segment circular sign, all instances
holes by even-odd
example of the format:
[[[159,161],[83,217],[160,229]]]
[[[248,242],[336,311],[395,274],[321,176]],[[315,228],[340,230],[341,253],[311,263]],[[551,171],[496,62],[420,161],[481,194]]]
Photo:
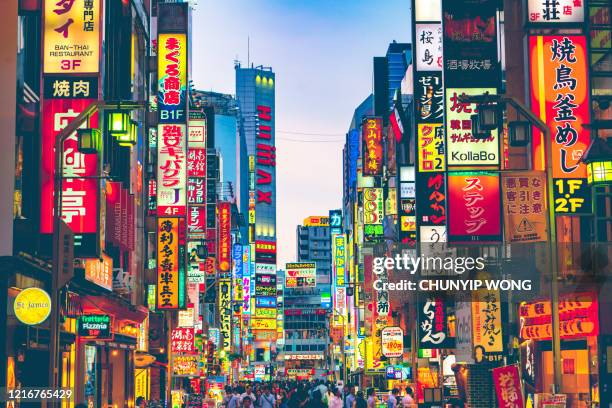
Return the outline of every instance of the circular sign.
[[[45,321],[51,313],[51,299],[48,293],[39,288],[28,288],[21,291],[16,297],[14,303],[14,309],[15,315],[19,321],[27,325],[36,325]]]

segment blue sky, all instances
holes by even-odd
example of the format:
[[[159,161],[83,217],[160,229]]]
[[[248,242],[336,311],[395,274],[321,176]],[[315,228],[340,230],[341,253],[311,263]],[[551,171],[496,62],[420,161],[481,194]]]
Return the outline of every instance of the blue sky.
[[[410,42],[410,0],[404,0],[215,0],[199,0],[193,16],[192,78],[197,89],[235,94],[233,61],[237,59],[247,65],[247,38],[250,38],[250,61],[257,65],[271,66],[276,74],[277,222],[278,268],[295,259],[295,229],[308,215],[324,215],[329,209],[340,208],[342,197],[342,154],[343,140],[355,108],[372,91],[372,57],[384,55],[390,41]],[[295,140],[312,141],[307,143]]]

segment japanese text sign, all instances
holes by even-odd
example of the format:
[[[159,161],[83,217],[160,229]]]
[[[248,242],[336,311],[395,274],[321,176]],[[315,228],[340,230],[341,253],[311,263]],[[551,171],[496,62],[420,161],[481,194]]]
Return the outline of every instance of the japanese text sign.
[[[441,297],[429,295],[424,302],[419,304],[418,313],[418,331],[419,347],[425,349],[434,349],[447,348],[450,342],[446,319],[446,312],[444,303]]]
[[[192,353],[196,352],[195,344],[194,340],[195,338],[194,331],[194,327],[180,327],[172,330],[171,333],[171,349],[172,353]]]
[[[491,290],[477,290],[472,293],[472,322],[473,344],[475,348],[479,346],[483,348],[485,353],[498,352],[502,352],[503,350],[501,307],[499,291]]]
[[[218,256],[219,270],[222,272],[227,272],[230,270],[231,254],[231,210],[229,202],[219,202],[218,205],[219,220],[218,239]]]
[[[531,23],[543,23],[553,25],[559,25],[567,23],[584,23],[584,16],[585,0],[528,0],[528,21]]]
[[[461,102],[459,98],[463,95],[482,95],[486,93],[496,95],[496,88],[447,88],[446,93],[446,139],[447,163],[449,167],[468,166],[497,166],[500,162],[498,129],[492,129],[488,138],[482,139],[473,138],[471,116],[477,114],[478,110],[476,104]]]
[[[499,176],[494,173],[448,173],[448,208],[450,221],[448,225],[449,241],[461,242],[480,241],[495,242],[501,240],[501,220],[500,197]]]
[[[382,348],[382,354],[386,357],[392,358],[395,357],[401,357],[403,353],[403,336],[404,338],[403,330],[399,327],[387,327],[382,330],[381,334]]]
[[[46,0],[44,10],[44,47],[43,51],[44,67],[44,73],[99,73],[100,31],[100,21],[102,0]]]
[[[286,263],[286,274],[285,287],[292,288],[299,288],[316,287],[316,264],[312,261],[307,263]]]
[[[157,258],[158,262],[157,285],[157,309],[179,309],[179,286],[180,282],[179,273],[179,264],[182,260],[179,257],[179,222],[178,218],[158,218],[158,231]]]
[[[418,161],[419,171],[422,172],[445,171],[445,145],[443,125],[439,124],[435,125],[429,124],[418,124],[417,149],[418,147]]]
[[[442,47],[442,24],[416,24],[416,67],[417,71],[441,71],[443,66]]]
[[[416,184],[416,190],[418,194],[416,201],[417,222],[419,226],[424,225],[446,225],[446,205],[445,182],[444,173],[438,172],[433,173],[417,173]]]
[[[499,367],[493,369],[493,380],[496,392],[498,404],[499,408],[523,408],[523,393],[521,387],[518,368],[515,364],[510,366]]]
[[[590,141],[590,130],[582,125],[590,122],[589,83],[586,36],[535,36],[529,38],[530,54],[530,76],[531,108],[550,128],[552,140],[545,143],[552,143],[552,165],[554,178],[587,178],[586,167],[580,160]],[[545,170],[545,150],[541,133],[534,127],[532,145],[532,154],[535,170]]]
[[[364,234],[366,238],[370,238],[381,237],[383,234],[383,226],[382,226],[384,215],[383,188],[364,188],[363,191],[364,226]]]
[[[444,118],[444,92],[441,72],[417,72],[415,83],[415,101],[417,108],[417,119],[423,122],[432,123],[442,123]]]
[[[363,148],[362,152],[363,156],[363,174],[371,176],[380,175],[382,174],[383,155],[382,140],[382,122],[381,118],[366,118],[362,125],[362,134]]]
[[[560,178],[553,181],[554,210],[556,214],[564,215],[583,214],[588,214],[592,213],[592,197],[591,190],[586,179],[582,178],[578,179],[572,179]]]
[[[187,120],[186,115],[187,85],[187,38],[186,34],[170,34],[160,33],[158,36],[158,75],[159,79],[158,88],[158,101],[159,123],[183,123]]]
[[[219,348],[220,350],[229,351],[230,347],[230,343],[231,329],[230,325],[231,319],[231,284],[229,279],[220,279],[218,282],[218,309],[220,325],[221,343]]]
[[[163,124],[158,126],[158,130],[157,175],[157,207],[158,215],[163,216],[186,216],[186,175],[187,171],[186,154],[186,142],[185,125],[173,124]]]
[[[99,183],[94,179],[85,177],[97,176],[97,154],[85,154],[78,151],[78,142],[77,133],[75,132],[64,141],[62,163],[64,179],[62,185],[62,218],[74,233],[80,234],[89,233],[96,233],[98,229],[98,209]],[[41,208],[40,232],[44,234],[52,234],[53,226],[55,155],[55,144],[57,135],[94,100],[90,99],[43,99],[43,117],[41,149]],[[96,113],[90,120],[89,126],[98,127],[98,117]]]
[[[545,193],[546,183],[545,173],[534,171],[533,172],[507,173],[503,175],[502,180],[505,237],[507,243],[518,242],[538,242],[547,240],[547,206]]]

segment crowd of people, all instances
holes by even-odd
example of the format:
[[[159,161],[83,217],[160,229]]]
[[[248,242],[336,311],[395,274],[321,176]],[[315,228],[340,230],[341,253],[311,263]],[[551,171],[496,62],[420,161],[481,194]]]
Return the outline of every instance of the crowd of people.
[[[221,404],[222,408],[378,408],[382,406],[386,408],[410,408],[417,407],[412,388],[407,387],[400,397],[400,389],[392,389],[385,401],[380,401],[373,388],[367,389],[365,395],[363,391],[356,391],[356,387],[350,384],[343,386],[336,386],[331,383],[319,380],[310,382],[302,381],[274,382],[270,383],[251,383],[237,384],[225,387],[223,399]]]

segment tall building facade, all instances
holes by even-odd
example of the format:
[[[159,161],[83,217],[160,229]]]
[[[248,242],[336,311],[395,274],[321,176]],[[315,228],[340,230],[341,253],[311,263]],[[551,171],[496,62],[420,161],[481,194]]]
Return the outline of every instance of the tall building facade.
[[[276,341],[278,337],[277,310],[276,273],[276,203],[275,102],[275,75],[271,68],[260,66],[243,67],[237,62],[235,66],[236,80],[236,96],[239,112],[239,137],[244,138],[248,160],[248,183],[240,183],[240,197],[245,196],[244,188],[248,186],[247,226],[251,260],[254,265],[254,283],[250,288],[251,310],[249,315],[243,319],[244,326],[249,328],[246,334],[247,342],[252,345],[248,354],[252,369],[258,373],[262,371],[262,366],[270,367],[277,354]],[[271,370],[266,370],[266,375],[270,375]]]

